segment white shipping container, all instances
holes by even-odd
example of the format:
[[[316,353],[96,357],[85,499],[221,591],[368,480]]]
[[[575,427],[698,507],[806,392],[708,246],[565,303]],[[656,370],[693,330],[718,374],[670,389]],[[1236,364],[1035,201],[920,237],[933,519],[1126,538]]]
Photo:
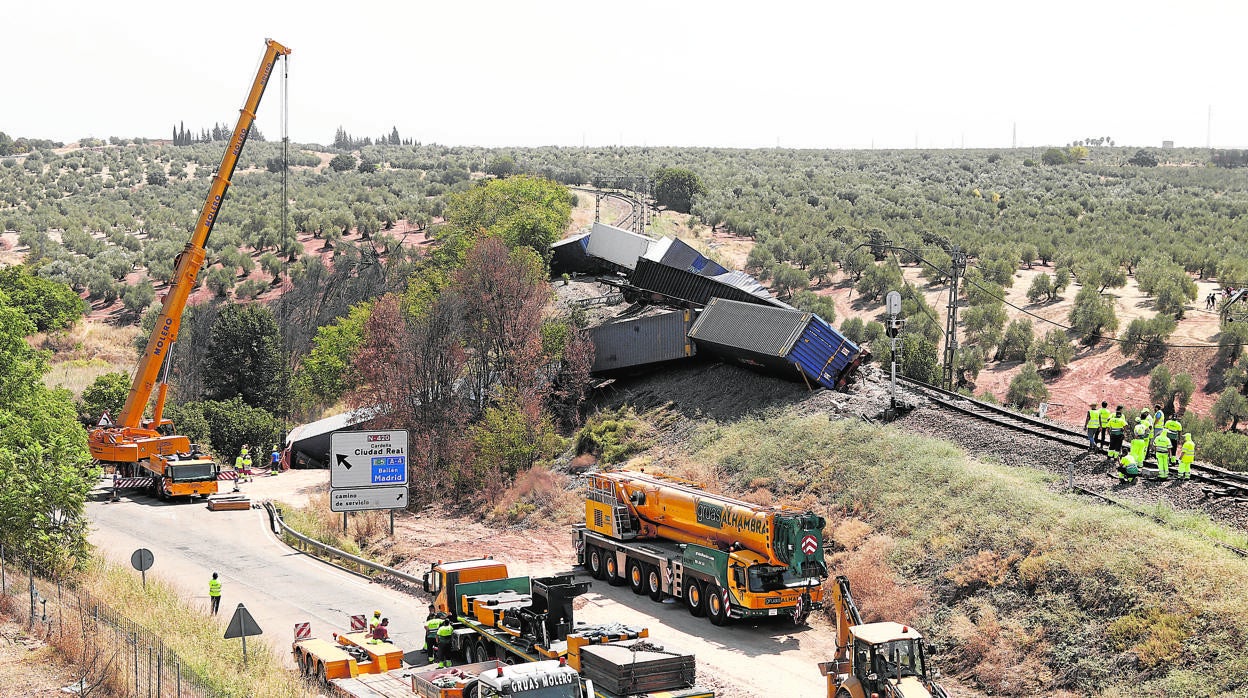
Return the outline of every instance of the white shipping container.
[[[622,229],[596,222],[591,231],[586,252],[590,255],[630,270],[634,269],[638,258],[646,254],[650,246],[656,242],[654,239]]]

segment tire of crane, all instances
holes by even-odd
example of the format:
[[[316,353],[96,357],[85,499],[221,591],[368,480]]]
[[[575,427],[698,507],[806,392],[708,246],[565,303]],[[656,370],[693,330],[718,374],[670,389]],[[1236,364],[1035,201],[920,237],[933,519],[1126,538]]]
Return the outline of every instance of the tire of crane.
[[[704,616],[706,612],[704,603],[703,590],[701,583],[696,580],[690,580],[684,590],[686,605],[692,616],[699,617]]]
[[[595,546],[590,546],[587,550],[586,555],[589,571],[594,578],[601,580],[605,579],[605,567],[603,563],[604,552],[599,548]]]
[[[464,685],[462,694],[463,698],[479,698],[480,694],[480,690],[479,681],[476,679],[472,679]]]
[[[706,613],[708,618],[713,625],[722,626],[728,623],[727,608],[722,595],[722,590],[717,586],[708,584],[704,589],[704,603],[706,607]]]
[[[618,586],[624,583],[625,579],[620,573],[618,562],[618,554],[611,552],[606,555],[604,567],[606,580],[610,586]]]
[[[645,594],[647,590],[646,583],[645,565],[639,561],[631,558],[627,560],[626,568],[629,585],[634,594],[639,595]]]
[[[663,596],[662,577],[658,567],[653,565],[646,565],[645,569],[646,585],[646,590],[650,598],[657,602],[662,601]]]

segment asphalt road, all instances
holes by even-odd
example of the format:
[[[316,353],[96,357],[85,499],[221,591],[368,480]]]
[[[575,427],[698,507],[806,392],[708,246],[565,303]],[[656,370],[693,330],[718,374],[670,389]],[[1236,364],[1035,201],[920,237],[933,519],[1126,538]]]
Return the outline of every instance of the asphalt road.
[[[87,513],[92,522],[91,539],[106,557],[128,567],[131,553],[142,546],[153,551],[155,564],[148,574],[172,582],[192,603],[208,609],[207,584],[212,571],[220,572],[224,591],[219,623],[224,627],[239,602],[244,603],[264,632],[263,638],[293,667],[288,650],[295,622],[311,622],[313,635],[328,638],[332,632],[348,630],[350,614],[371,614],[375,608],[391,618],[392,638],[404,649],[419,649],[427,602],[342,571],[285,547],[269,531],[265,511],[209,512],[203,503],[168,504],[137,494],[112,504],[102,497],[88,504]],[[815,663],[832,658],[834,635],[826,624],[799,628],[780,620],[753,625],[738,624],[717,628],[704,618],[692,617],[681,604],[659,603],[596,580],[577,612],[577,619],[593,623],[614,621],[649,627],[652,642],[696,654],[700,675],[729,698],[765,695],[808,697],[826,697],[826,689]],[[566,561],[551,560],[551,573],[567,569]]]
[[[137,493],[112,504],[103,498],[87,503],[87,514],[92,523],[90,539],[106,558],[129,567],[131,553],[140,547],[153,551],[154,563],[148,578],[159,577],[175,585],[192,604],[208,610],[208,583],[212,572],[217,571],[224,586],[219,620],[223,630],[239,603],[244,604],[264,633],[261,638],[275,648],[293,669],[289,648],[296,622],[310,622],[313,636],[329,638],[332,633],[350,630],[350,615],[371,615],[375,609],[390,619],[391,636],[397,646],[418,651],[423,644],[423,627],[427,604],[323,563],[287,547],[269,532],[267,514],[262,510],[212,512],[201,502],[168,504]]]

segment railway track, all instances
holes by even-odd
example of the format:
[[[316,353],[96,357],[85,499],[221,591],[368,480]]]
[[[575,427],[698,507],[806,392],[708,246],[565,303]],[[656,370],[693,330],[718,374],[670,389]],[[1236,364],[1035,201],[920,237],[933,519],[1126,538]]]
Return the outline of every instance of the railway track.
[[[1015,412],[1006,408],[988,403],[898,375],[898,381],[910,390],[927,398],[947,409],[1007,428],[1067,446],[1087,450],[1087,433]],[[1190,479],[1201,484],[1205,499],[1216,498],[1235,503],[1248,503],[1248,474],[1230,471],[1207,464],[1193,463]],[[1076,490],[1126,508],[1145,516],[1156,517],[1138,510],[1102,493],[1077,485]],[[1213,543],[1248,558],[1248,550],[1210,539]]]

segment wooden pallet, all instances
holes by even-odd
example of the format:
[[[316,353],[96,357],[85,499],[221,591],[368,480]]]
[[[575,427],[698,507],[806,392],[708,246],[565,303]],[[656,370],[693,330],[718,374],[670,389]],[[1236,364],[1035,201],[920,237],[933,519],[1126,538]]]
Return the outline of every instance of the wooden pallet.
[[[225,496],[209,496],[208,507],[210,511],[229,511],[248,510],[252,507],[249,498],[241,495],[229,495]]]

